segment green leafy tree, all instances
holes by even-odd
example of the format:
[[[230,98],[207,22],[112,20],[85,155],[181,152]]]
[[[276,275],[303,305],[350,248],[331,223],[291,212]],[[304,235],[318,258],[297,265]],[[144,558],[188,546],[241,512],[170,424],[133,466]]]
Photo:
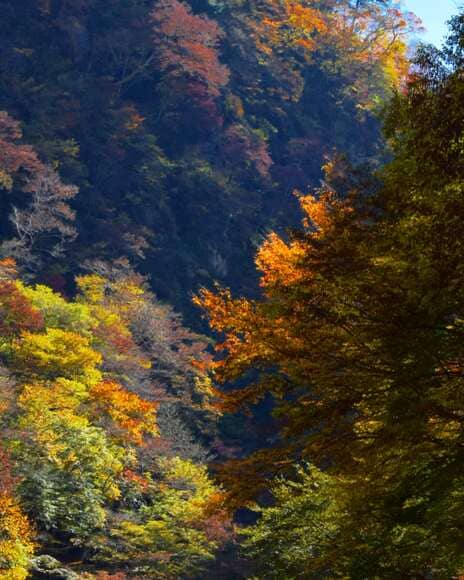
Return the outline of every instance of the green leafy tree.
[[[256,508],[260,518],[256,524],[243,530],[244,539],[243,547],[247,555],[254,564],[257,578],[285,578],[289,580],[301,578],[319,578],[330,573],[329,562],[334,543],[340,541],[340,535],[342,515],[342,503],[339,489],[330,476],[321,472],[313,466],[304,465],[295,469],[296,473],[292,479],[279,478],[272,483],[271,488],[273,497],[271,506]]]

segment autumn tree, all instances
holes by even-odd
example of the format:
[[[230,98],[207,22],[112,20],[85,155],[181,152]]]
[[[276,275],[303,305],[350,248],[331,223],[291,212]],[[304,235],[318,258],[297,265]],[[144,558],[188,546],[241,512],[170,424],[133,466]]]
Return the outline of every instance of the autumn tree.
[[[353,2],[345,0],[331,0],[317,7],[311,2],[287,0],[282,9],[266,19],[259,25],[260,37],[269,40],[261,45],[265,50],[271,51],[283,43],[302,48],[309,59],[321,59],[324,67],[332,67],[352,81],[352,87],[346,87],[359,95],[360,107],[372,106],[371,98],[385,95],[374,94],[387,83],[398,87],[407,79],[409,64],[407,53],[407,44],[410,34],[420,29],[421,22],[413,13],[406,11],[394,1],[380,2],[376,0]]]
[[[228,519],[222,511],[222,494],[209,477],[205,467],[177,458],[159,458],[155,467],[156,479],[152,481],[141,482],[142,489],[151,490],[152,500],[148,503],[142,502],[136,516],[129,519],[119,519],[111,530],[108,540],[102,547],[102,556],[110,561],[133,566],[148,577],[165,578],[191,577],[203,569],[213,558],[214,551],[228,535],[227,526]],[[224,522],[222,535],[216,531],[221,527],[213,524],[216,515]]]
[[[461,323],[463,304],[461,271],[462,149],[459,145],[463,119],[459,103],[462,90],[462,16],[455,19],[449,44],[440,54],[432,49],[421,51],[417,63],[418,70],[405,95],[397,94],[386,119],[395,158],[380,173],[364,176],[338,164],[328,164],[326,183],[316,194],[300,196],[306,226],[287,241],[273,233],[262,246],[257,257],[263,293],[263,300],[234,299],[228,290],[204,291],[199,301],[207,309],[213,328],[224,336],[218,348],[226,355],[215,364],[218,377],[228,382],[240,379],[241,387],[223,395],[226,409],[252,405],[272,393],[280,434],[273,444],[247,459],[233,462],[226,471],[226,479],[241,502],[266,484],[273,472],[291,472],[296,458],[305,457],[341,481],[341,495],[347,495],[348,517],[325,565],[337,575],[355,577],[379,575],[387,578],[421,576],[437,569],[445,578],[457,573],[464,565],[458,541],[463,480],[459,469],[462,438],[462,366]]]
[[[10,458],[4,449],[0,447],[0,579],[5,580],[25,580],[29,575],[29,562],[35,547],[33,530],[29,520],[24,513],[15,493],[16,481],[12,474]]]
[[[4,111],[0,111],[0,132],[1,154],[0,174],[2,187],[10,191],[13,188],[14,178],[20,171],[23,172],[23,177],[28,175],[30,176],[43,169],[43,166],[34,150],[31,146],[21,144],[22,133],[20,128],[20,124],[11,117]]]
[[[251,178],[256,173],[263,178],[269,175],[269,172],[273,162],[269,152],[267,143],[263,137],[256,132],[249,130],[242,125],[235,124],[230,126],[225,130],[223,138],[222,150],[224,158],[227,164],[233,164],[235,168],[238,165],[243,167],[245,175],[250,175]]]
[[[93,326],[90,307],[70,303],[44,286],[28,287],[16,279],[2,282],[11,286],[4,305],[6,326],[2,329],[2,359],[16,381],[10,412],[1,436],[10,452],[15,472],[19,475],[18,492],[28,514],[43,533],[82,546],[105,523],[107,506],[120,496],[119,484],[124,468],[137,465],[135,448],[142,444],[143,437],[156,435],[155,405],[125,391],[117,382],[105,381],[102,365],[103,357],[94,347]]]
[[[201,1],[169,2],[82,0],[1,0],[1,109],[20,119],[25,138],[13,142],[18,146],[32,145],[39,161],[60,173],[62,183],[78,185],[80,194],[67,202],[82,215],[73,224],[81,235],[67,247],[68,253],[55,258],[49,252],[61,233],[41,231],[35,247],[45,263],[44,279],[64,289],[83,260],[99,256],[112,260],[126,254],[137,263],[146,256],[154,290],[194,318],[185,287],[191,289],[215,277],[252,289],[252,271],[241,266],[254,251],[257,239],[271,227],[295,225],[290,189],[318,183],[322,157],[336,146],[356,157],[374,156],[381,150],[376,120],[367,109],[388,91],[389,80],[381,47],[393,38],[389,31],[378,45],[374,21],[379,21],[380,30],[394,30],[381,21],[396,2],[358,2],[327,0],[323,2]],[[2,196],[0,233],[3,241],[18,235],[9,217],[13,207],[25,211],[33,192],[21,192],[21,186],[30,172],[24,166],[16,177],[14,190]],[[392,13],[392,19],[400,28],[401,43],[409,27],[401,28],[401,17]],[[352,18],[357,21],[352,35],[349,26]],[[35,268],[37,261],[30,259],[28,265]]]
[[[160,0],[155,6],[151,16],[154,27],[155,43],[159,52],[158,58],[160,62],[161,70],[168,72],[173,77],[186,77],[192,81],[196,81],[205,85],[213,98],[219,96],[221,88],[227,83],[229,74],[226,66],[220,63],[217,50],[222,34],[218,24],[204,16],[198,16],[193,14],[188,4],[177,0]]]
[[[141,276],[135,274],[125,262],[106,269],[107,277],[94,273],[77,278],[78,297],[73,302],[42,284],[30,285],[19,279],[12,259],[0,260],[0,307],[3,319],[0,328],[0,439],[3,467],[0,471],[0,510],[2,514],[0,572],[13,570],[18,579],[25,578],[33,548],[31,526],[36,527],[42,553],[53,544],[66,559],[70,553],[80,553],[89,565],[106,567],[114,546],[120,546],[118,559],[113,553],[112,561],[126,570],[144,569],[149,577],[171,578],[176,571],[193,574],[202,569],[231,534],[229,519],[222,505],[222,494],[210,477],[204,464],[209,456],[198,441],[200,426],[193,436],[186,425],[189,416],[204,422],[218,414],[209,405],[214,395],[204,367],[204,341],[183,327],[178,318],[154,299]],[[165,421],[158,427],[158,406],[166,405]],[[137,554],[138,546],[146,550],[142,562]],[[150,367],[157,362],[160,366],[152,372]],[[162,536],[152,537],[156,529]],[[42,560],[34,564],[39,570]]]
[[[204,119],[217,124],[221,121],[215,101],[229,80],[229,69],[219,61],[218,49],[223,33],[218,24],[204,15],[193,14],[189,5],[180,0],[158,0],[152,11],[153,35],[159,67],[164,74],[169,88],[179,99],[184,91],[198,111],[203,113]]]
[[[146,279],[133,271],[126,260],[110,265],[97,260],[89,264],[92,274],[79,277],[77,281],[82,294],[80,298],[83,307],[90,308],[94,319],[100,321],[94,333],[98,338],[97,349],[103,353],[105,370],[129,389],[147,399],[160,402],[160,424],[161,436],[167,435],[176,448],[176,436],[185,443],[188,432],[193,430],[194,436],[212,442],[217,431],[218,412],[214,407],[214,390],[207,374],[208,353],[206,339],[183,326],[181,317],[168,306],[159,302],[149,289]],[[170,416],[177,425],[184,423],[184,427],[174,431],[169,423]]]
[[[10,455],[3,444],[0,444],[0,579],[5,580],[25,580],[29,574],[30,559],[35,552],[35,534],[30,521],[24,512],[23,507],[20,501],[17,487],[20,480],[13,473],[13,466]],[[0,427],[3,431],[8,424],[8,417],[11,412],[11,408],[14,403],[15,384],[6,368],[0,366]]]
[[[76,187],[63,184],[55,171],[48,168],[31,179],[27,180],[24,191],[31,194],[32,199],[26,207],[22,209],[14,206],[11,220],[24,253],[27,255],[40,253],[41,249],[50,253],[52,257],[57,258],[64,250],[64,245],[77,237],[77,232],[72,223],[75,218],[75,213],[70,207],[68,202],[75,197],[78,191]]]
[[[77,233],[73,225],[75,214],[68,202],[75,197],[78,191],[76,187],[64,184],[56,171],[42,162],[33,147],[22,144],[22,132],[19,123],[2,110],[0,114],[0,146],[1,150],[0,171],[0,186],[9,193],[10,203],[2,205],[9,215],[15,238],[3,243],[2,254],[13,255],[28,270],[38,270],[44,256],[57,258],[63,250],[66,243],[71,241],[76,237]]]
[[[2,320],[0,324],[0,331],[2,335],[10,337],[29,330],[37,330],[43,327],[43,320],[39,311],[32,306],[25,296],[13,281],[2,281],[0,283],[0,311],[2,316]]]

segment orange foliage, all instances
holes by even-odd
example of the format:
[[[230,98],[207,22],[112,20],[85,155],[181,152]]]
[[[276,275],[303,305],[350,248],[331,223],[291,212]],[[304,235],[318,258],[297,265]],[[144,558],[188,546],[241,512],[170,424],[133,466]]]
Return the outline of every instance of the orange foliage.
[[[210,95],[214,97],[218,96],[221,88],[228,83],[229,76],[228,68],[219,62],[217,48],[223,33],[216,23],[205,16],[199,16],[192,14],[190,7],[186,4],[177,0],[159,0],[154,9],[151,16],[154,27],[154,39],[158,52],[161,69],[174,76],[187,76],[207,86]]]
[[[95,331],[96,335],[98,336],[114,349],[117,353],[122,355],[135,352],[136,346],[130,333],[127,328],[124,327],[120,320],[116,322],[107,324],[102,323]]]
[[[34,534],[28,518],[24,514],[18,502],[14,496],[14,488],[17,480],[12,476],[8,454],[0,446],[0,557],[0,576],[7,578],[25,578],[26,574],[15,576],[13,570],[19,571],[24,569],[28,555],[32,556],[34,549]],[[3,569],[2,563],[7,565],[6,576],[2,575]]]
[[[309,50],[313,50],[318,46],[315,37],[319,34],[326,33],[328,27],[326,19],[323,13],[318,9],[312,7],[304,6],[300,2],[293,0],[286,0],[284,4],[285,11],[280,20],[278,19],[267,18],[263,21],[272,44],[276,44],[281,43],[282,39],[286,34],[285,30],[292,29],[292,38],[295,43]]]
[[[234,299],[228,290],[218,289],[214,292],[203,289],[194,301],[207,312],[211,327],[223,337],[216,347],[221,354],[213,364],[218,382],[230,382],[247,375],[250,369],[263,371],[263,379],[246,386],[220,393],[223,409],[232,411],[255,404],[271,391],[278,397],[283,396],[287,376],[301,372],[302,380],[318,371],[317,357],[307,357],[308,337],[296,331],[304,320],[308,325],[316,316],[305,321],[306,310],[313,307],[318,316],[323,316],[326,308],[326,289],[320,279],[326,263],[331,269],[329,257],[325,253],[330,244],[335,245],[336,251],[343,255],[347,252],[343,238],[346,224],[354,219],[351,199],[340,199],[328,188],[319,192],[317,196],[300,196],[300,201],[306,216],[305,224],[307,229],[301,236],[296,236],[288,243],[275,234],[271,234],[260,249],[256,261],[261,273],[261,284],[265,297],[264,303],[243,299]],[[279,361],[281,376],[275,372],[275,361]],[[256,455],[250,462],[250,470],[256,465]],[[325,337],[316,347],[323,348]],[[238,462],[236,466],[245,467],[244,462]],[[356,223],[352,229],[356,231]]]
[[[262,273],[260,283],[263,288],[280,285],[289,285],[301,281],[301,273],[297,267],[298,261],[304,257],[304,247],[297,241],[288,244],[275,234],[271,234],[263,244],[260,249],[256,259],[256,264]],[[275,267],[279,264],[278,268]]]
[[[6,257],[8,258],[0,259],[0,279],[14,279],[17,274],[17,266],[16,261],[12,258]]]
[[[43,319],[41,313],[33,307],[27,298],[21,292],[13,281],[5,280],[0,280],[0,334],[11,337],[18,335],[22,331],[35,331],[40,330],[43,326]]]
[[[125,481],[131,484],[137,488],[141,491],[146,491],[149,485],[149,481],[144,477],[138,474],[130,469],[125,469],[123,473],[123,477]]]
[[[300,0],[285,0],[283,6],[273,0],[268,7],[272,15],[255,24],[255,31],[260,39],[257,44],[261,51],[271,53],[273,48],[283,43],[303,47],[308,53],[328,48],[331,52],[335,48],[344,61],[340,63],[346,71],[352,63],[380,64],[387,76],[396,84],[401,84],[407,78],[409,66],[406,39],[409,34],[420,29],[421,23],[415,15],[385,3],[372,2],[352,3],[341,0],[331,0],[322,8],[315,8]]]
[[[5,111],[0,111],[0,187],[7,189],[12,189],[13,185],[13,177],[21,170],[29,176],[44,170],[44,166],[31,146],[25,145],[18,143],[22,137],[22,133],[19,123],[13,119]]]
[[[0,533],[1,538],[6,532],[13,540],[20,541],[24,545],[28,545],[31,552],[34,545],[33,540],[33,534],[31,526],[28,519],[23,513],[19,504],[15,498],[8,491],[0,492]]]
[[[91,388],[91,396],[94,406],[94,412],[97,417],[101,414],[106,415],[112,422],[123,439],[136,444],[142,444],[144,434],[153,435],[157,435],[156,414],[157,404],[142,399],[137,395],[126,390],[120,385],[114,381],[106,380],[97,384]]]

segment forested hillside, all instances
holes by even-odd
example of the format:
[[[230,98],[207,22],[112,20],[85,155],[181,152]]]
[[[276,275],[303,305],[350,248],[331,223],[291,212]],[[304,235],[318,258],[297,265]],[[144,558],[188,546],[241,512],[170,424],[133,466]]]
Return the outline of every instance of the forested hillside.
[[[463,514],[463,241],[464,15],[453,19],[444,49],[409,46],[420,21],[393,0],[0,0],[0,580],[251,579],[451,579],[464,574]]]
[[[318,185],[325,156],[337,148],[359,162],[381,156],[379,129],[373,112],[407,72],[405,37],[415,25],[414,17],[401,13],[391,0],[257,1],[99,0],[1,0],[0,107],[12,120],[2,122],[2,137],[9,152],[4,171],[12,178],[4,183],[9,194],[2,197],[2,238],[20,237],[25,249],[28,268],[56,287],[66,285],[87,260],[127,256],[152,278],[153,289],[163,298],[190,314],[190,292],[217,279],[248,293],[256,289],[251,259],[268,230],[298,224],[298,211],[292,193],[295,188],[304,190]],[[20,129],[24,135],[21,142],[33,148],[41,163],[59,173],[63,181],[79,189],[71,204],[75,214],[72,233],[54,222],[54,232],[44,231],[44,224],[34,223],[32,232],[9,218],[13,207],[27,207],[31,199],[23,193],[38,172],[31,159],[13,158]],[[49,257],[51,238],[56,242],[57,234],[67,242],[66,260]],[[61,212],[63,197],[48,181],[37,205],[51,205],[42,199],[50,194]],[[45,214],[35,222],[46,221],[53,227]],[[15,120],[21,127],[11,129]]]

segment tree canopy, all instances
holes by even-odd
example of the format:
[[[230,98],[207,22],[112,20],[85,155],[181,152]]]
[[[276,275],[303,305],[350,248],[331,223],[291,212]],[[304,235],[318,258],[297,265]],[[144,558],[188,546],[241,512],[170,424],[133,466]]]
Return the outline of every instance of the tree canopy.
[[[262,245],[256,260],[264,297],[260,300],[234,299],[228,290],[203,291],[198,301],[207,311],[212,327],[224,336],[218,348],[226,353],[214,366],[221,381],[245,380],[246,384],[223,394],[225,409],[255,404],[269,393],[273,394],[275,419],[281,430],[279,439],[249,458],[235,461],[225,469],[225,479],[232,487],[234,500],[242,502],[267,485],[268,478],[278,472],[292,477],[295,461],[304,457],[333,477],[343,504],[342,530],[322,563],[340,577],[421,577],[428,573],[448,579],[464,566],[460,540],[462,427],[463,413],[460,391],[462,387],[462,203],[462,17],[454,19],[449,44],[441,51],[423,48],[419,53],[406,92],[397,94],[386,114],[386,132],[394,158],[375,174],[351,168],[340,159],[327,164],[325,185],[314,194],[298,195],[305,218],[303,228],[286,240],[272,233]],[[280,529],[273,524],[274,508],[269,508],[253,533],[251,546],[261,552],[260,536],[271,537]],[[320,543],[310,571],[316,572],[325,550]],[[278,496],[279,510],[286,514],[288,500]],[[291,559],[291,544],[284,556]]]
[[[318,185],[325,156],[337,147],[356,159],[381,157],[381,140],[375,110],[407,76],[407,39],[417,22],[393,0],[353,2],[346,0],[251,1],[163,0],[79,0],[1,0],[1,73],[0,90],[2,160],[1,172],[2,198],[1,241],[10,240],[2,252],[5,257],[14,254],[19,265],[58,288],[70,283],[85,260],[129,258],[135,266],[152,275],[153,289],[198,324],[188,293],[219,279],[246,292],[257,292],[251,260],[263,235],[272,228],[282,229],[297,224],[297,209],[290,191]]]
[[[0,334],[0,434],[2,467],[0,473],[0,572],[5,578],[26,578],[34,550],[50,549],[66,561],[80,554],[93,572],[110,563],[126,572],[166,578],[196,575],[231,536],[227,515],[222,508],[222,490],[210,479],[198,450],[176,440],[194,424],[201,440],[201,425],[214,424],[214,413],[209,408],[212,395],[204,388],[199,397],[194,394],[206,380],[200,364],[205,352],[200,339],[185,329],[169,310],[158,304],[139,275],[118,271],[111,280],[95,273],[77,279],[77,298],[72,301],[42,285],[28,285],[16,278],[12,261],[0,262],[0,307],[3,313]],[[131,330],[132,321],[145,310],[158,314],[135,334]],[[170,415],[158,424],[157,413],[166,406],[175,412],[177,433],[170,430]],[[163,325],[174,334],[155,334],[156,325]],[[163,360],[158,351],[173,359],[161,374]],[[169,395],[175,387],[178,396]]]

